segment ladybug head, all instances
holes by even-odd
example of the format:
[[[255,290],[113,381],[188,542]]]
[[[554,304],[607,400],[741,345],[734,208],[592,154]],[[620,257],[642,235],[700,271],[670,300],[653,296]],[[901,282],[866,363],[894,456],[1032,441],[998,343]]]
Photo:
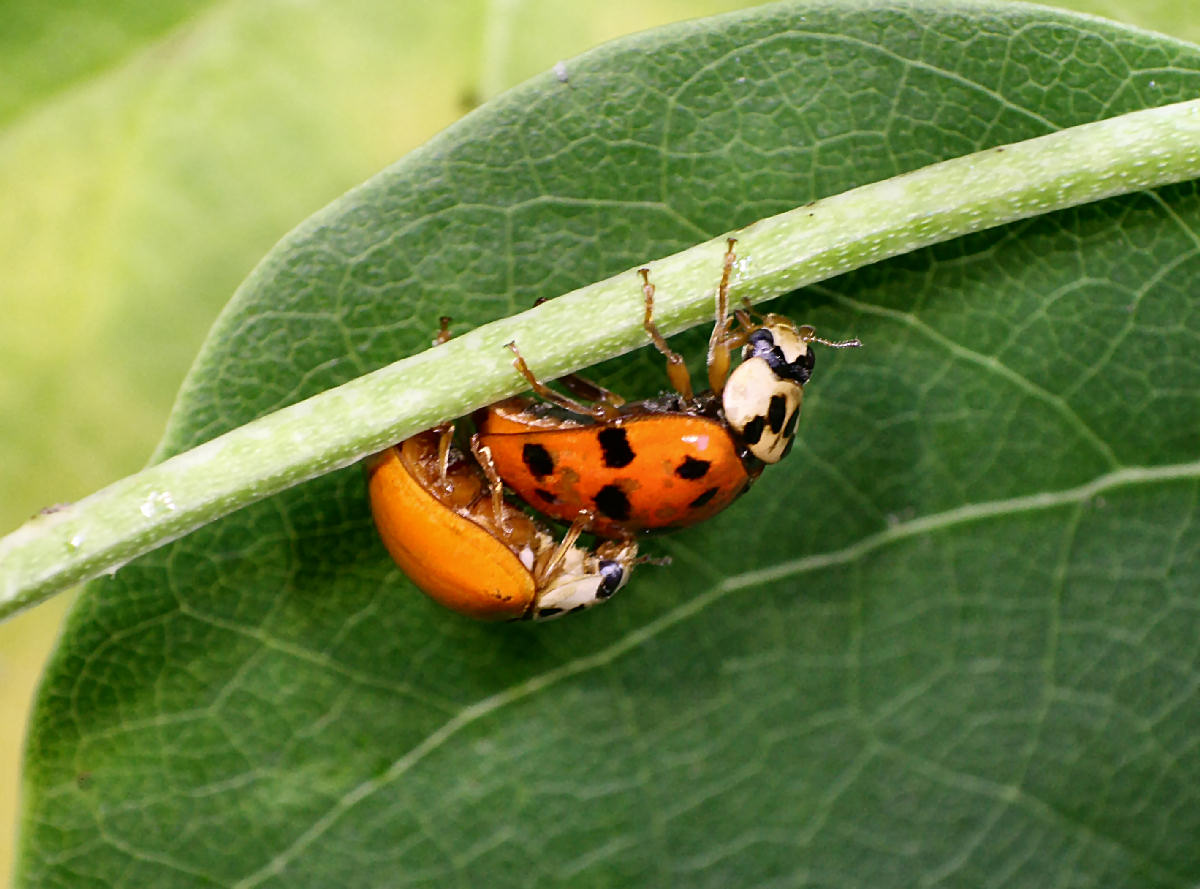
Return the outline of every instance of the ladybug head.
[[[540,593],[531,617],[542,620],[590,607],[609,598],[627,583],[637,556],[637,544],[631,541],[609,541],[591,551],[573,545],[564,554],[561,562]]]
[[[810,379],[814,363],[814,354],[809,345],[815,339],[815,330],[809,326],[798,327],[789,319],[780,315],[770,314],[763,318],[762,324],[747,335],[747,343],[743,350],[743,362],[755,357],[763,359],[776,376],[802,385]]]

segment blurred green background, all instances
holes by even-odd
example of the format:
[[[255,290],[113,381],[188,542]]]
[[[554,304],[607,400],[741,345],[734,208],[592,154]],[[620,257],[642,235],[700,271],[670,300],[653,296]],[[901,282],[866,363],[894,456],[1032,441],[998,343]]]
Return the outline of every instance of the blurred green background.
[[[313,211],[416,146],[488,97],[602,41],[660,24],[755,5],[737,0],[457,0],[438,4],[409,0],[164,2],[7,0],[0,38],[0,394],[0,535],[16,527],[43,506],[79,498],[143,465],[155,446],[179,383],[212,321],[241,279],[276,240]],[[0,876],[10,874],[21,746],[32,692],[70,597],[64,596],[0,626]],[[1200,21],[1187,14],[1194,0],[1072,0],[1055,5],[1100,15],[1199,41]]]

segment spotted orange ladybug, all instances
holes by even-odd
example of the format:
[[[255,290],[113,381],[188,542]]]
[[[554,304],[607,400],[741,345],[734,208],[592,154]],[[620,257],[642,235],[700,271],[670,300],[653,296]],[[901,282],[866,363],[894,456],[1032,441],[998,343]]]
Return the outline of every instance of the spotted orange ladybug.
[[[647,269],[639,269],[645,301],[644,328],[665,359],[673,393],[628,404],[613,393],[571,376],[563,381],[583,402],[549,389],[534,376],[513,343],[514,365],[544,402],[513,398],[477,412],[475,447],[486,456],[505,485],[535,509],[564,522],[583,522],[585,529],[603,537],[624,541],[639,533],[687,526],[711,517],[744,493],[766,465],[780,461],[792,447],[803,394],[814,365],[813,342],[837,348],[861,345],[857,340],[834,342],[818,338],[811,326],[798,326],[784,316],[769,314],[755,322],[747,309],[728,314],[728,284],[736,257],[729,239],[717,296],[717,321],[710,339],[707,361],[710,390],[696,395],[682,356],[672,350],[653,323],[654,288]],[[742,362],[730,373],[731,350],[742,346]]]
[[[482,620],[542,620],[587,608],[606,600],[624,586],[637,559],[637,546],[630,541],[604,541],[591,551],[576,545],[583,523],[577,521],[558,544],[547,527],[504,500],[498,479],[488,478],[488,468],[453,446],[453,426],[443,426],[412,437],[367,460],[369,500],[380,538],[396,563],[419,588],[439,603],[458,612]],[[445,321],[437,343],[447,338]]]

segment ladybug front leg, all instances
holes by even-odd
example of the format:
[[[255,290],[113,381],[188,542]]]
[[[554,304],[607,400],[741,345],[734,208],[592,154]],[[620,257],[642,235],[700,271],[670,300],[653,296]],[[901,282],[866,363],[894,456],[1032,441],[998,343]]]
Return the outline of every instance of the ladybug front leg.
[[[450,423],[435,428],[439,435],[437,453],[438,480],[443,490],[449,489],[448,475],[451,449],[456,425]],[[439,329],[432,342],[434,347],[444,344],[452,338],[449,328],[451,321],[450,316],[439,316]]]
[[[724,256],[722,275],[718,289],[715,322],[707,353],[707,370],[710,389],[716,396],[721,394],[729,374],[731,362],[731,348],[735,345],[729,333],[730,320],[728,310],[728,289],[732,271],[736,258],[733,248],[737,240],[730,237],[727,241],[727,250]]]
[[[638,269],[638,274],[642,277],[645,308],[643,326],[658,350],[667,359],[667,374],[672,386],[686,401],[692,401],[694,394],[689,372],[682,356],[670,348],[666,340],[653,322],[653,312],[655,288],[649,280],[649,268]]]

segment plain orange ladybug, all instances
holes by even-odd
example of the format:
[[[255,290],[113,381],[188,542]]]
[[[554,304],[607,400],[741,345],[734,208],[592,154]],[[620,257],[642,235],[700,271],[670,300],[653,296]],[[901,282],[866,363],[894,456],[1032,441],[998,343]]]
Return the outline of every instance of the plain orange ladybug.
[[[665,359],[673,393],[632,403],[574,376],[562,381],[582,402],[561,394],[538,381],[513,343],[514,365],[545,403],[528,398],[508,399],[476,413],[476,447],[505,485],[534,509],[565,522],[583,522],[585,529],[602,537],[625,540],[638,533],[687,526],[711,517],[744,493],[766,465],[780,461],[792,448],[805,385],[815,364],[811,343],[841,348],[861,345],[857,340],[834,342],[818,338],[811,326],[799,326],[783,316],[770,314],[755,322],[747,309],[728,313],[729,281],[735,260],[734,239],[729,239],[717,296],[717,320],[708,346],[707,367],[710,390],[694,395],[686,363],[669,345],[653,323],[654,288],[647,269],[639,269],[645,301],[644,328]],[[732,350],[742,346],[742,362],[730,373]]]
[[[580,531],[577,526],[558,543],[543,525],[502,499],[498,514],[485,477],[471,458],[444,444],[450,433],[448,428],[420,433],[368,460],[370,506],[382,541],[396,563],[416,585],[437,602],[457,612],[482,620],[540,620],[583,609],[608,599],[627,582],[637,555],[635,543],[606,541],[592,551],[574,545]]]
[[[630,541],[603,541],[594,550],[576,546],[583,524],[577,521],[558,543],[546,527],[503,499],[499,479],[490,478],[485,467],[453,445],[453,426],[448,425],[416,435],[370,458],[366,463],[370,504],[380,538],[395,562],[416,585],[437,602],[460,613],[482,620],[541,620],[584,609],[608,599],[627,582],[637,558],[637,546]],[[449,338],[445,318],[436,344]]]

